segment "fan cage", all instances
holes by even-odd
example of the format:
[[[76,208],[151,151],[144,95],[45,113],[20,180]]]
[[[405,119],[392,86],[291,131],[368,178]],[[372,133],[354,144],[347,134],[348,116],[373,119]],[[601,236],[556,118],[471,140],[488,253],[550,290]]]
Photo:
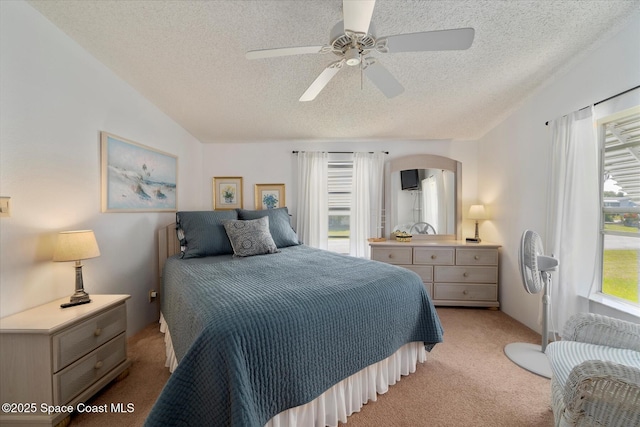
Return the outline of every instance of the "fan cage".
[[[522,237],[520,252],[520,260],[519,264],[522,275],[523,284],[526,291],[531,294],[538,294],[543,288],[543,282],[538,269],[537,260],[537,256],[543,254],[542,242],[540,236],[534,231],[530,230],[526,230]]]
[[[339,55],[343,55],[346,51],[348,49],[354,46],[354,39],[346,34],[343,34],[335,39],[332,43],[333,50],[335,54]],[[355,39],[355,44],[362,54],[374,48],[376,44],[376,40],[370,35],[365,35],[364,37]]]

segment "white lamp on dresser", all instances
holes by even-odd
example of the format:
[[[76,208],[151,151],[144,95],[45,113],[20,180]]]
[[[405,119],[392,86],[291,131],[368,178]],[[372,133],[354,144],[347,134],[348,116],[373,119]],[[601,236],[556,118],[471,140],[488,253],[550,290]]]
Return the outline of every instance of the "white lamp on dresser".
[[[466,240],[469,242],[475,242],[480,243],[481,241],[479,234],[478,225],[478,221],[488,219],[488,217],[484,205],[472,205],[469,211],[468,218],[475,221],[475,234],[474,238],[467,238]]]
[[[67,231],[59,233],[53,257],[53,261],[75,261],[75,291],[68,303],[60,304],[63,308],[91,302],[89,295],[84,291],[81,260],[93,258],[100,256],[99,248],[93,230],[80,230],[78,231]]]
[[[100,252],[93,232],[88,230],[59,233],[53,261],[75,261],[76,289],[70,300],[66,297],[1,318],[0,324],[0,401],[3,405],[0,414],[0,425],[5,426],[47,425],[52,426],[68,425],[71,413],[91,410],[88,400],[112,380],[126,376],[131,363],[127,356],[127,315],[126,302],[130,295],[95,295],[90,299],[83,287],[81,260],[99,256]],[[114,411],[119,408],[105,407],[104,410]]]

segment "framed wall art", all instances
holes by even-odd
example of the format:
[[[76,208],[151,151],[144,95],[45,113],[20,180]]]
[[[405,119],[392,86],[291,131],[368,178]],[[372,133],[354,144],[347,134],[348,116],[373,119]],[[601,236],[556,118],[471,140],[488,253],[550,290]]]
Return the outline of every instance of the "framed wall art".
[[[286,205],[285,200],[285,184],[255,184],[255,209],[273,209],[287,206]]]
[[[177,156],[169,154],[106,132],[101,132],[101,204],[102,212],[168,212],[177,210]]]
[[[242,177],[213,177],[213,210],[226,210],[230,209],[243,208]]]

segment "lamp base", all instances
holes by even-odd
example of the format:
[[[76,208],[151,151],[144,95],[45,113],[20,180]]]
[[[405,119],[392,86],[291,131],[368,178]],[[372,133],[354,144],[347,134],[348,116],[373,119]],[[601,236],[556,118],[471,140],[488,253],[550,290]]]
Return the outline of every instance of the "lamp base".
[[[92,301],[89,299],[85,300],[79,301],[74,302],[64,303],[59,306],[62,308],[66,308],[79,305],[90,303]]]
[[[466,242],[473,243],[480,243],[481,241],[481,239],[479,238],[466,238]]]
[[[478,225],[478,220],[476,220],[475,223],[475,235],[473,239],[469,239],[468,237],[467,241],[472,241],[480,244],[481,240],[479,236]]]
[[[61,307],[64,308],[84,304],[91,302],[91,300],[88,293],[85,292],[83,287],[82,266],[81,261],[76,261],[75,268],[76,277],[75,290],[74,294],[70,298],[70,302],[68,303],[61,304]]]
[[[73,303],[78,303],[89,302],[90,300],[89,294],[85,292],[81,287],[80,289],[76,289],[75,293],[70,297],[70,302]]]

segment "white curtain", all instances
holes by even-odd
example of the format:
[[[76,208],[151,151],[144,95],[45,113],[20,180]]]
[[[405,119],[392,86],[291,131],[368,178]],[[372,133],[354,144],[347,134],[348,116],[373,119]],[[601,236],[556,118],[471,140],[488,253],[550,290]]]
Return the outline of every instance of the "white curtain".
[[[547,235],[545,247],[546,254],[553,254],[559,261],[558,271],[552,273],[553,283],[551,291],[551,322],[557,331],[561,331],[568,318],[575,313],[588,311],[588,295],[595,276],[595,269],[597,265],[599,222],[600,209],[599,202],[599,171],[597,142],[593,119],[592,109],[588,108],[573,113],[551,122],[552,138],[551,169],[548,183],[549,205],[547,219]]]
[[[369,258],[369,248],[367,238],[372,237],[380,237],[382,224],[384,153],[354,153],[351,207],[350,236],[350,255],[363,258]]]
[[[423,204],[422,209],[424,213],[422,220],[433,226],[436,232],[442,234],[446,232],[447,205],[445,201],[446,192],[443,171],[439,170],[429,170],[429,176],[422,182]]]
[[[327,185],[328,165],[327,152],[298,152],[297,171],[298,177],[296,230],[299,239],[307,245],[327,250],[328,240],[328,189]]]

